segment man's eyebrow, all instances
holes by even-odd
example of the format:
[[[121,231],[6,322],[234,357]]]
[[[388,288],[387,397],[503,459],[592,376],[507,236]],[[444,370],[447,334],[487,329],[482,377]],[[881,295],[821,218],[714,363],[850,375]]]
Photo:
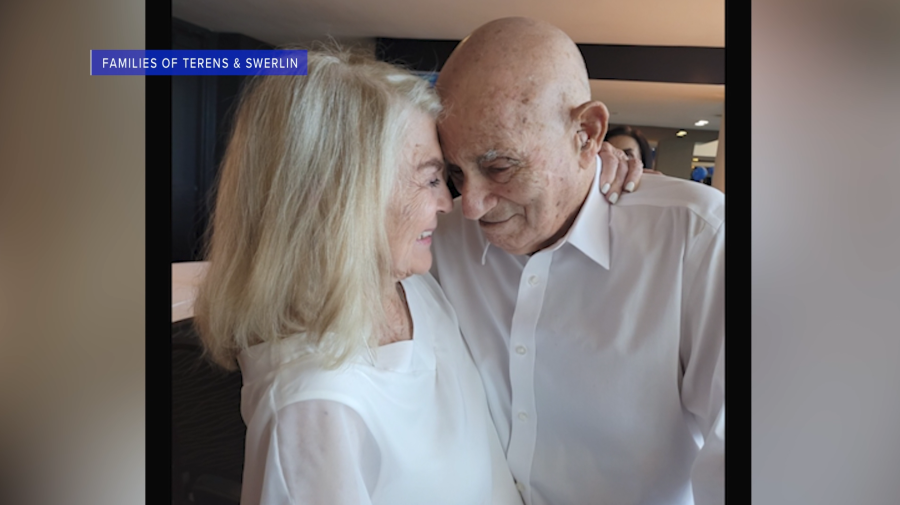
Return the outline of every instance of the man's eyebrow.
[[[493,161],[499,157],[500,157],[499,153],[495,150],[491,149],[477,158],[476,161],[479,165],[480,164]]]
[[[504,158],[512,166],[521,166],[522,164],[521,160],[513,152],[512,157],[506,154],[501,154],[493,148],[477,158],[477,163],[480,167],[499,158]]]

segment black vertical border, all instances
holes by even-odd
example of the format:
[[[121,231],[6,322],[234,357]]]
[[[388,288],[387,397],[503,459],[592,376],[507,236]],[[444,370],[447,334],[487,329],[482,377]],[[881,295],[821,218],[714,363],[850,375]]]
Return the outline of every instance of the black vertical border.
[[[171,474],[172,457],[171,418],[171,251],[171,76],[145,76],[145,249],[145,308],[145,349],[146,489],[147,503],[172,503]],[[171,50],[172,16],[171,1],[148,1],[145,5],[145,49]]]
[[[724,120],[726,124],[726,228],[726,388],[727,431],[726,442],[726,502],[739,503],[750,502],[752,478],[750,471],[751,444],[750,413],[751,391],[750,368],[751,346],[751,277],[749,252],[751,248],[751,138],[751,101],[750,2],[725,1],[726,23],[725,27],[726,49],[725,63],[726,91]]]

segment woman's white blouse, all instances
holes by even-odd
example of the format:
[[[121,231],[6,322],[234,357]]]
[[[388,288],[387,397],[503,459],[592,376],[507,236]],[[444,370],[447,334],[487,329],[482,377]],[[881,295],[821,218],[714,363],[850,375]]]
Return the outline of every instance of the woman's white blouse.
[[[359,357],[340,370],[328,371],[316,366],[312,358],[303,354],[296,339],[254,346],[242,352],[238,359],[243,374],[242,415],[248,427],[241,505],[327,504],[446,505],[521,504],[489,413],[482,382],[461,337],[455,313],[431,274],[402,280],[413,321],[413,339],[376,348],[372,357]]]

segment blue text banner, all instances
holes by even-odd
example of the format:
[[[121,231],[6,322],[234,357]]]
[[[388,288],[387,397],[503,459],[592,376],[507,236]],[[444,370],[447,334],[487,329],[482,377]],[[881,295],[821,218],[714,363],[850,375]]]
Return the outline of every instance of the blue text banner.
[[[91,50],[91,75],[205,75],[209,76],[232,75],[307,75],[307,50]]]

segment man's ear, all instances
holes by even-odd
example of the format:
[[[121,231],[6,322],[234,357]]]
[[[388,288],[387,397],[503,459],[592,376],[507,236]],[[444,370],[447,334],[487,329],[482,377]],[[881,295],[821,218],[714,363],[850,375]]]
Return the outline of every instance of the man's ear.
[[[599,150],[608,128],[609,113],[607,107],[600,101],[588,101],[572,110],[572,119],[578,126],[575,139],[576,147],[582,160],[582,166],[591,167]]]

